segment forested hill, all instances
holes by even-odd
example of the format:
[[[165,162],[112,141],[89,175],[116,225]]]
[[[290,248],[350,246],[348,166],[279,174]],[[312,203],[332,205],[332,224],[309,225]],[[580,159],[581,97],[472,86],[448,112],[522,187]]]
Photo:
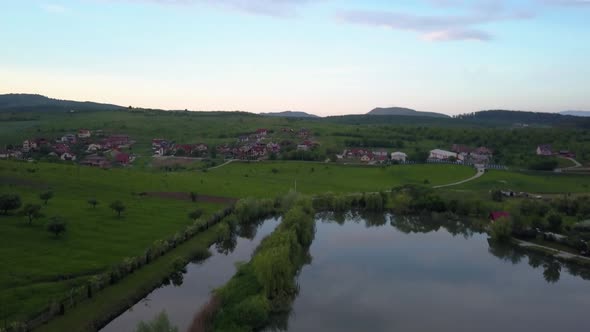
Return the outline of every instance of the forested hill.
[[[568,115],[564,115],[557,113],[527,112],[523,111],[495,110],[488,110],[479,112],[464,114],[455,117],[455,119],[473,123],[487,123],[491,125],[507,124],[511,124],[515,126],[540,125],[567,127],[590,128],[590,118],[585,118]]]
[[[29,112],[44,111],[42,112],[59,111],[73,111],[102,110],[111,110],[124,109],[124,107],[116,105],[91,102],[84,102],[65,100],[54,99],[40,95],[32,94],[5,94],[0,96],[0,112],[15,112],[13,111]]]
[[[428,112],[423,112],[412,109],[400,107],[396,107],[382,108],[378,107],[370,111],[367,115],[393,116],[407,116],[428,117],[445,118],[449,118],[449,116],[445,114],[440,113]]]

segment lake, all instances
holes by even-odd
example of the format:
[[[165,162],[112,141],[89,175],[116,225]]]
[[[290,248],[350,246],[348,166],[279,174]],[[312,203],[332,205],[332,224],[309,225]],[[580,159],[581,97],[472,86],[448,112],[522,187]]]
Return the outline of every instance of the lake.
[[[318,217],[316,237],[310,249],[312,263],[303,267],[298,279],[300,292],[294,303],[286,324],[288,331],[549,331],[587,331],[586,315],[590,306],[590,282],[581,278],[580,274],[590,278],[588,271],[574,267],[567,267],[544,255],[530,254],[514,247],[490,246],[486,234],[472,231],[461,222],[424,220],[386,216],[361,217],[349,214],[338,218],[328,215]]]
[[[249,229],[243,229],[235,236],[235,242],[228,248],[226,247],[219,251],[216,245],[211,246],[210,251],[214,254],[202,262],[189,264],[186,268],[186,273],[182,274],[182,284],[176,287],[172,282],[155,290],[107,325],[100,331],[109,332],[134,331],[139,321],[149,321],[165,309],[171,322],[182,331],[186,331],[198,309],[209,300],[212,290],[223,285],[232,277],[236,270],[235,263],[241,261],[249,261],[251,256],[263,237],[271,233],[278,224],[277,219],[272,218],[263,221]]]

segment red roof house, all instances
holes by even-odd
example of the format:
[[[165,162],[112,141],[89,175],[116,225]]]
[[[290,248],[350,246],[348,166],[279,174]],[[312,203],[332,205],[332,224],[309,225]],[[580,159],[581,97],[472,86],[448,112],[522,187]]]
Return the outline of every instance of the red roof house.
[[[489,217],[490,221],[494,222],[502,218],[509,218],[510,216],[509,212],[503,211],[494,211],[489,214]]]

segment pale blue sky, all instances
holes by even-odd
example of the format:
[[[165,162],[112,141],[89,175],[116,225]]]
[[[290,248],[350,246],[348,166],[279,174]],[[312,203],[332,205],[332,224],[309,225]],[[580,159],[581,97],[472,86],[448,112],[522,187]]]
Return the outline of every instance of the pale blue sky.
[[[366,112],[376,106],[403,106],[451,114],[498,108],[553,112],[569,109],[590,109],[590,0],[307,0],[0,0],[0,93],[20,92],[37,93],[63,99],[90,100],[129,105],[172,109],[268,111],[298,110],[324,115]]]

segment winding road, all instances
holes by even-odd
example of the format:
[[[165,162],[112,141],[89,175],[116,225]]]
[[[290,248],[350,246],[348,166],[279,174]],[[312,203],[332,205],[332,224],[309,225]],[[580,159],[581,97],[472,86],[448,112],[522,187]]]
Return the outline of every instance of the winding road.
[[[457,182],[449,184],[444,185],[434,186],[435,189],[447,187],[454,186],[466,183],[470,181],[472,181],[484,175],[485,173],[485,168],[481,167],[479,167],[477,168],[477,172],[475,175],[470,178]]]

